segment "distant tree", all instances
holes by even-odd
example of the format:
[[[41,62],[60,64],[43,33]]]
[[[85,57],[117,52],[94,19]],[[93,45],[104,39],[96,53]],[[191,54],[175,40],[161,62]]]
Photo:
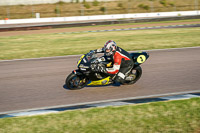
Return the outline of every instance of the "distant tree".
[[[173,7],[176,5],[172,2],[170,2],[169,5]]]
[[[100,10],[100,11],[105,12],[106,10],[106,8],[105,7],[101,7]]]
[[[90,4],[86,2],[84,3],[84,7],[88,9],[91,8]]]
[[[57,6],[54,11],[56,14],[60,14],[60,10]]]
[[[146,10],[149,10],[150,8],[148,5],[140,4],[139,3],[138,7]]]
[[[161,4],[166,7],[168,5],[167,0],[160,0],[160,4]]]
[[[118,3],[118,7],[121,7],[122,9],[123,5],[122,3]]]
[[[64,1],[60,1],[55,4],[57,4],[62,5],[66,3]]]
[[[100,3],[96,0],[93,1],[93,6],[98,6],[99,4]]]

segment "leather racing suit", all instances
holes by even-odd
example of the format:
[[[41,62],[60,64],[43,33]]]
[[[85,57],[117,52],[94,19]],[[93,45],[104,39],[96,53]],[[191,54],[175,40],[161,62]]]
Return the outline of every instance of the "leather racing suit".
[[[104,55],[106,59],[107,58],[109,60],[113,63],[113,67],[110,68],[106,68],[106,72],[112,77],[113,77],[113,78],[115,82],[124,83],[125,81],[125,79],[127,75],[131,70],[132,69],[134,64],[132,59],[129,53],[123,49],[119,47],[117,47],[115,53],[110,57],[108,57]],[[104,48],[99,49],[95,50],[96,53],[102,53],[104,52]]]

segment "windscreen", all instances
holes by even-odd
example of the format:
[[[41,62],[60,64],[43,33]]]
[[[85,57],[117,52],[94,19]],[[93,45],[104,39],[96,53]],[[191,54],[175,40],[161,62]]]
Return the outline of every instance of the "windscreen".
[[[92,52],[89,52],[86,56],[87,61],[90,62],[92,59],[97,58],[96,54]]]

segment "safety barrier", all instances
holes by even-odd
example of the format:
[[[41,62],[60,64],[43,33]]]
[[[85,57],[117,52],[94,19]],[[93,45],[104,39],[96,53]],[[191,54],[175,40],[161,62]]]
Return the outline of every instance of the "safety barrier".
[[[38,23],[55,22],[64,22],[81,21],[87,21],[104,20],[122,19],[141,18],[143,18],[168,17],[185,16],[200,15],[200,11],[198,10],[196,11],[184,11],[170,12],[166,12],[148,13],[144,13],[126,14],[121,14],[103,15],[87,16],[83,16],[65,17],[61,17],[45,18],[41,18],[23,19],[16,19],[0,20],[0,24],[15,24],[32,23]]]

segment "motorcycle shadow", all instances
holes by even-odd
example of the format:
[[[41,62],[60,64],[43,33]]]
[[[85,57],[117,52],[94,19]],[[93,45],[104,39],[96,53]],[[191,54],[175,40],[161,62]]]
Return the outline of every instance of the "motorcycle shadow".
[[[83,88],[82,89],[86,88],[97,87],[104,87],[111,86],[118,87],[122,85],[120,84],[111,84],[107,85],[92,85],[86,86]],[[64,89],[69,90],[70,90],[66,85],[65,83],[63,86]]]

